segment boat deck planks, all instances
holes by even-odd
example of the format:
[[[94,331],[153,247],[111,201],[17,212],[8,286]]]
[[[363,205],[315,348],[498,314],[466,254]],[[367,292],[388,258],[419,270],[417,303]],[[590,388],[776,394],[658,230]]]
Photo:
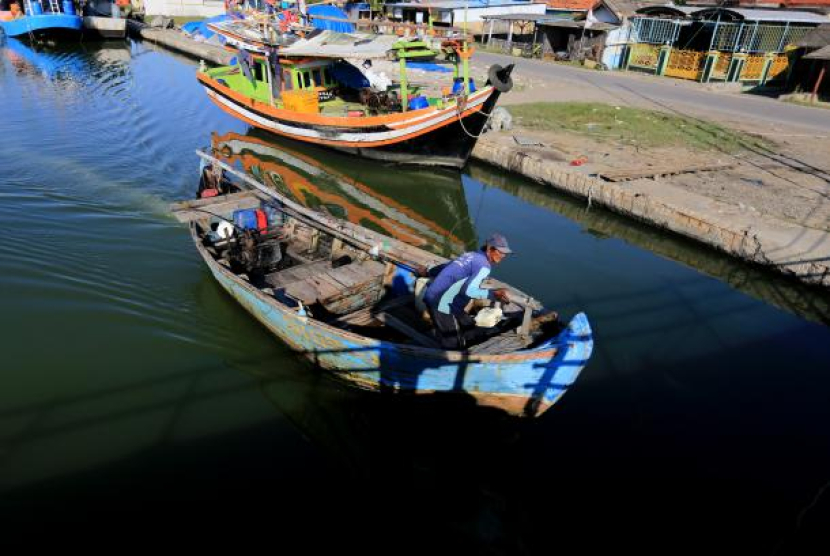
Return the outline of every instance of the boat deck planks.
[[[235,210],[257,208],[261,205],[262,198],[253,191],[242,192],[225,195],[220,199],[215,198],[206,198],[175,203],[171,208],[179,222],[186,223],[202,220],[212,215],[225,218],[221,215],[230,214]]]

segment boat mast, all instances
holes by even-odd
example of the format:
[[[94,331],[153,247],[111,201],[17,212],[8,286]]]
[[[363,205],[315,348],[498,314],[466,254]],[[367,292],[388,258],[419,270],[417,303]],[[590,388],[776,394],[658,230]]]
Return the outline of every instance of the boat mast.
[[[402,102],[402,111],[407,111],[408,107],[408,94],[407,85],[406,62],[406,53],[402,51],[399,51],[400,77],[400,90]]]

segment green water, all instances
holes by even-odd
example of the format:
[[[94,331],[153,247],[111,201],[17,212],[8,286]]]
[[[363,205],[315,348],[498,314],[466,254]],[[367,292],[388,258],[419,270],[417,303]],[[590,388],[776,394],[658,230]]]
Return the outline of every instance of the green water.
[[[475,164],[462,174],[396,168],[276,140],[225,115],[210,103],[194,78],[196,63],[140,44],[79,46],[41,53],[13,42],[0,49],[0,164],[0,306],[4,322],[0,328],[0,530],[105,533],[148,540],[164,532],[188,544],[206,544],[219,532],[270,542],[274,550],[293,539],[308,549],[333,542],[340,549],[508,554],[589,553],[607,549],[667,553],[791,554],[826,537],[830,501],[823,488],[830,479],[830,296],[598,210]],[[301,200],[444,253],[475,246],[494,229],[506,234],[516,252],[495,273],[565,314],[586,311],[596,331],[596,351],[588,367],[560,403],[535,422],[521,423],[470,407],[392,403],[333,384],[294,357],[219,289],[197,257],[186,230],[169,217],[168,204],[193,195],[199,166],[194,149],[209,147],[217,135],[234,141],[254,172],[280,182]]]

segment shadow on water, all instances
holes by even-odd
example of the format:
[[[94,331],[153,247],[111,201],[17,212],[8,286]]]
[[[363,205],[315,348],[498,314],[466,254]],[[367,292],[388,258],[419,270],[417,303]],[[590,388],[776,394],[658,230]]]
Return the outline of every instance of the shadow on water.
[[[44,538],[64,546],[78,536],[116,541],[110,547],[138,544],[204,546],[225,535],[240,545],[257,539],[276,552],[300,541],[305,553],[316,547],[389,553],[570,554],[631,550],[641,553],[829,554],[826,532],[830,523],[826,330],[763,306],[767,302],[810,320],[827,323],[828,296],[685,241],[473,164],[471,176],[498,189],[486,217],[503,212],[518,223],[510,241],[534,247],[561,241],[557,250],[526,252],[512,261],[519,284],[534,283],[531,292],[587,311],[598,330],[597,353],[579,381],[556,406],[537,420],[521,422],[462,395],[390,396],[355,391],[316,372],[278,343],[215,284],[186,245],[185,230],[171,229],[164,220],[101,219],[102,195],[84,194],[76,220],[25,176],[43,174],[51,192],[73,199],[82,188],[134,174],[130,187],[168,200],[190,194],[197,164],[191,153],[214,130],[243,129],[210,106],[192,79],[195,62],[148,50],[146,43],[122,66],[123,47],[81,45],[36,53],[49,61],[26,59],[32,53],[3,50],[2,76],[14,91],[4,122],[32,152],[86,164],[97,172],[74,180],[41,164],[19,165],[10,175],[25,187],[3,190],[5,223],[15,222],[10,239],[50,236],[30,246],[54,245],[41,253],[5,250],[3,281],[6,353],[0,410],[0,543],[21,536],[28,546]],[[287,142],[280,155],[263,147],[263,135],[221,133],[230,158],[308,203],[411,238],[442,252],[476,245],[478,203],[468,201],[458,174],[393,168]],[[613,254],[615,264],[641,265],[646,250],[716,278],[711,280],[665,261],[618,277],[603,258]],[[570,275],[554,265],[583,261],[582,232],[609,240]],[[72,98],[85,101],[62,135],[55,124]],[[80,51],[96,76],[71,90]],[[135,72],[135,83],[109,79],[109,68]],[[95,100],[118,113],[88,114]],[[34,268],[56,267],[38,283]],[[128,90],[132,105],[122,110],[120,90]],[[85,297],[70,285],[83,278]],[[112,202],[119,214],[134,204]],[[35,348],[14,349],[35,337]],[[49,131],[61,142],[43,144]],[[613,244],[616,237],[638,249]],[[658,265],[665,275],[647,275]]]
[[[721,281],[733,288],[754,298],[815,322],[830,324],[830,294],[823,288],[803,284],[769,269],[743,262],[680,236],[656,229],[610,212],[600,207],[587,208],[585,202],[505,173],[497,169],[474,163],[468,170],[470,175],[479,181],[498,188],[534,205],[553,211],[582,226],[586,232],[602,239],[618,238],[628,243],[689,267]]]

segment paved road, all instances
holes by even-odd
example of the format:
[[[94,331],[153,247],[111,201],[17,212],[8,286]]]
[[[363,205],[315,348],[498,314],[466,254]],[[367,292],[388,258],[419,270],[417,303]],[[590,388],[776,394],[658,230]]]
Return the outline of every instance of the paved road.
[[[629,72],[600,72],[535,60],[531,60],[484,52],[480,52],[476,54],[476,62],[484,65],[515,63],[517,74],[535,81],[543,80],[552,82],[551,94],[556,98],[556,84],[565,85],[569,91],[567,95],[577,100],[584,93],[586,99],[595,100],[599,94],[607,103],[615,101],[637,106],[678,110],[684,113],[720,121],[749,123],[753,122],[759,127],[773,126],[766,130],[771,133],[815,133],[830,136],[830,110],[800,106],[754,95],[719,92],[707,90],[701,84],[668,78],[661,78]]]

